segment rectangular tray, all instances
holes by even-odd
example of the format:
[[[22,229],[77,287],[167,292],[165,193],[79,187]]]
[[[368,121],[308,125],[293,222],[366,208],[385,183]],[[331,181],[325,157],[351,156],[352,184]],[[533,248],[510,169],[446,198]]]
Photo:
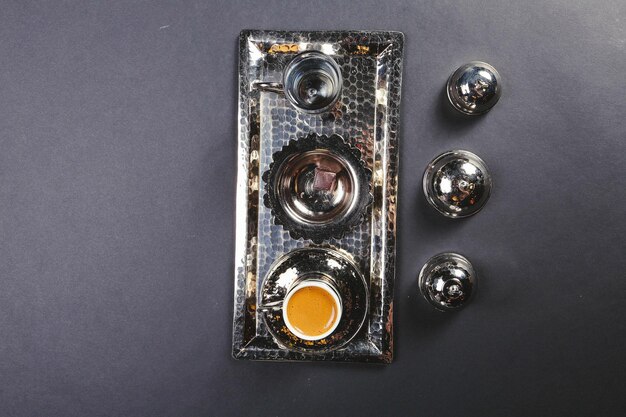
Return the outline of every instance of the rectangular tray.
[[[404,35],[398,32],[344,31],[312,32],[292,32],[245,30],[240,33],[238,166],[236,226],[235,283],[232,353],[235,359],[270,360],[322,360],[390,363],[393,355],[393,283],[395,271],[395,259],[399,113]],[[274,154],[291,140],[305,136],[310,133],[324,135],[339,134],[361,151],[365,166],[372,171],[371,185],[373,201],[366,214],[365,221],[340,239],[330,239],[325,245],[349,252],[369,285],[369,311],[361,331],[345,347],[323,354],[313,354],[291,351],[280,345],[268,331],[257,308],[260,288],[272,263],[292,249],[315,246],[310,240],[292,239],[282,226],[273,222],[271,211],[263,203],[264,184],[261,176],[268,168]],[[293,109],[285,98],[274,94],[271,99],[262,99],[266,93],[252,87],[255,82],[281,82],[283,66],[300,51],[319,50],[332,56],[341,68],[344,80],[348,80],[341,93],[339,112],[332,116],[301,113]]]

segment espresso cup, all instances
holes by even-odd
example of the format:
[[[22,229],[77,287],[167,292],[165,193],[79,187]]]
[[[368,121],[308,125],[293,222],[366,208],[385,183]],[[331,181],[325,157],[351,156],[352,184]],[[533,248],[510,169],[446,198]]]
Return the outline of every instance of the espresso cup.
[[[255,88],[266,91],[284,94],[295,108],[306,113],[323,113],[333,107],[340,97],[342,88],[342,78],[341,71],[338,65],[330,56],[318,51],[306,51],[297,55],[288,63],[283,72],[283,83],[261,82],[254,83]]]
[[[290,332],[301,339],[311,341],[321,340],[333,333],[339,324],[342,313],[342,302],[337,290],[333,285],[319,279],[307,279],[302,281],[289,290],[283,302],[283,319]]]

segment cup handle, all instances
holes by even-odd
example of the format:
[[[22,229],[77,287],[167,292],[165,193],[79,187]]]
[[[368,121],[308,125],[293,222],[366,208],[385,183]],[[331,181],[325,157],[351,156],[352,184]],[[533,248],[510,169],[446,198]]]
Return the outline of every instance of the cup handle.
[[[271,82],[265,82],[257,81],[252,83],[252,89],[254,89],[268,92],[272,92],[280,94],[284,93],[283,83]]]

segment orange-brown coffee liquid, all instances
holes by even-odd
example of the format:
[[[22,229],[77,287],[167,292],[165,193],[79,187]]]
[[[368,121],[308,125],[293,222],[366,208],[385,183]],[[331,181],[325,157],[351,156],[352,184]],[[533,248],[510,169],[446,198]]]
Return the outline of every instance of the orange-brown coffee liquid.
[[[310,337],[316,337],[325,333],[333,327],[338,315],[338,307],[333,297],[329,294],[327,290],[313,286],[298,289],[291,297],[287,309],[287,313],[290,324],[301,333]]]

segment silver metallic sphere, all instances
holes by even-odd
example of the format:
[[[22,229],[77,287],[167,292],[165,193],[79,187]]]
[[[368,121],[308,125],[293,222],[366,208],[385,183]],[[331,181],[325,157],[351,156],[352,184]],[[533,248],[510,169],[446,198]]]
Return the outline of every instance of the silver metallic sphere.
[[[483,160],[471,152],[462,150],[454,150],[443,153],[432,160],[426,169],[423,178],[423,190],[426,198],[430,205],[444,215],[451,218],[461,218],[470,216],[480,211],[489,198],[492,186],[492,180],[488,169]]]
[[[298,110],[308,113],[321,113],[327,111],[337,102],[341,95],[342,85],[342,76],[340,67],[330,56],[318,51],[307,51],[297,55],[285,68],[283,80],[285,95]]]
[[[501,78],[497,70],[492,66],[484,62],[478,61],[473,61],[458,68],[450,77],[447,82],[446,90],[448,98],[452,106],[461,113],[472,116],[486,113],[497,103],[501,95],[502,89],[502,85]]]
[[[477,280],[477,276],[469,260],[463,256],[455,253],[442,253],[431,258],[424,266],[419,274],[418,280],[420,291],[427,301],[436,308],[442,311],[449,311],[456,310],[464,306],[470,299],[476,288]]]

